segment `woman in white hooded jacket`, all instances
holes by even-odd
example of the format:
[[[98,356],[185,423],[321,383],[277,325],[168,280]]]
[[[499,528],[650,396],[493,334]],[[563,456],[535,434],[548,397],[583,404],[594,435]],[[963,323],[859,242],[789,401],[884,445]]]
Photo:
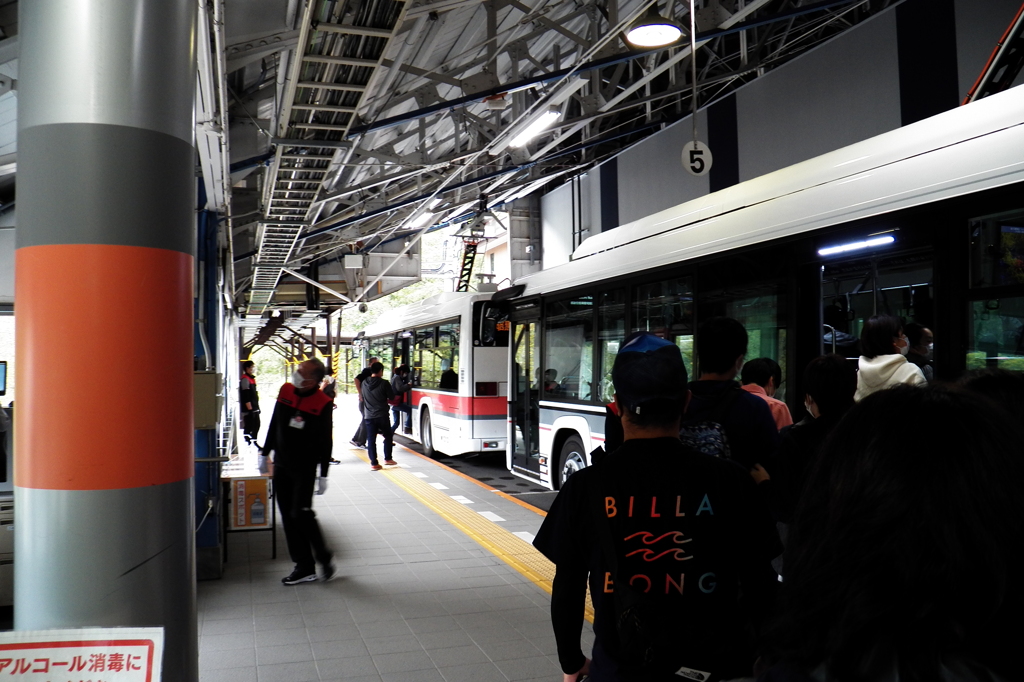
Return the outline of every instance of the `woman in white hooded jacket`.
[[[886,315],[877,315],[868,319],[863,328],[860,341],[862,354],[859,360],[858,380],[855,401],[859,401],[872,393],[901,384],[913,385],[926,384],[927,380],[919,367],[907,361],[905,356],[909,350],[909,343],[903,332],[901,323],[897,318]]]

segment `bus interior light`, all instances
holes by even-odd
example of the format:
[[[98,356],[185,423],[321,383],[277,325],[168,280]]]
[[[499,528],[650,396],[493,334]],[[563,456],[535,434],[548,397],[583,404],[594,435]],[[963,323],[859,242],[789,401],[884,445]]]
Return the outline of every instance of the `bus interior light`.
[[[896,239],[891,235],[885,235],[861,241],[855,242],[819,249],[818,256],[825,256],[854,251],[893,243]]]

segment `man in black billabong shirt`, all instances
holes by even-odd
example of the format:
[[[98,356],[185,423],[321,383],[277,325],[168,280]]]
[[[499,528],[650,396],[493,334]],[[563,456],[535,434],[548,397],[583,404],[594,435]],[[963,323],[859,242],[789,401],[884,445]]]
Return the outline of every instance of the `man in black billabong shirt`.
[[[625,339],[613,366],[614,398],[621,416],[625,443],[596,464],[574,474],[561,489],[533,544],[557,566],[552,589],[552,623],[565,682],[574,682],[585,673],[595,682],[646,682],[725,679],[750,675],[756,655],[753,634],[771,609],[778,580],[770,561],[782,551],[775,528],[748,472],[735,463],[688,450],[678,438],[679,425],[688,400],[687,376],[679,349],[673,343],[641,331]],[[587,659],[579,646],[588,577],[595,608],[593,661]]]

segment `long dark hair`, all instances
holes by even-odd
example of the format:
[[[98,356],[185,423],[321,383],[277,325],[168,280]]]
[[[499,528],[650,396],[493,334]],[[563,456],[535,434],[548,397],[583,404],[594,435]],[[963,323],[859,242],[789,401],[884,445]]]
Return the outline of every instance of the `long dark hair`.
[[[1024,606],[1020,584],[1024,511],[1020,493],[1022,474],[1018,425],[1008,421],[983,396],[939,387],[918,388],[902,386],[873,394],[849,410],[827,441],[807,482],[788,540],[779,616],[770,636],[779,657],[810,672],[824,663],[828,679],[864,682],[898,671],[900,682],[938,680],[940,667],[951,660],[972,659],[1000,672],[1001,664],[1011,660],[1022,635],[1020,611]]]
[[[868,358],[872,358],[882,355],[897,354],[900,352],[895,348],[894,339],[898,337],[902,329],[901,321],[895,317],[887,315],[876,315],[871,317],[865,322],[861,332],[860,342],[862,355]]]

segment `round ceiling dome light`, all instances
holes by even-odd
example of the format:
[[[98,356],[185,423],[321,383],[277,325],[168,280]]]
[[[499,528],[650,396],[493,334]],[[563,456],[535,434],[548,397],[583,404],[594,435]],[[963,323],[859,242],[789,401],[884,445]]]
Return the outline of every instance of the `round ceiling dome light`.
[[[674,21],[661,16],[658,12],[656,2],[649,7],[646,15],[636,20],[626,32],[626,40],[632,45],[645,48],[662,47],[676,42],[682,35],[682,28]]]

